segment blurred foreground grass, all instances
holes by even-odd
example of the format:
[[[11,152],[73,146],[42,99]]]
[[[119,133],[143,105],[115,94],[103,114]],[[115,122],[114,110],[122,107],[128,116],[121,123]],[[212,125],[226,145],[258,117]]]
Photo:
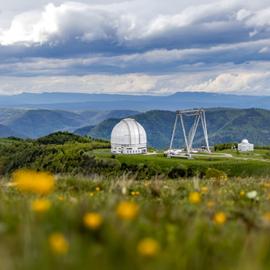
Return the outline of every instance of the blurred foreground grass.
[[[29,194],[25,188],[20,190],[19,184],[3,178],[0,183],[0,269],[135,269],[270,269],[270,183],[265,179],[230,179],[226,181],[208,180],[169,180],[137,181],[130,179],[94,179],[68,177],[56,178],[55,188],[48,193],[31,186]]]

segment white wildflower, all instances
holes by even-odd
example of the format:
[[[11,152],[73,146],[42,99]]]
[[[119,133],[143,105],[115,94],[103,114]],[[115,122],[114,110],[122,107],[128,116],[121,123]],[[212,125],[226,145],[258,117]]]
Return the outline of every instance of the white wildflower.
[[[247,198],[252,199],[253,199],[257,198],[258,194],[257,191],[253,190],[255,191],[251,191],[246,194]]]

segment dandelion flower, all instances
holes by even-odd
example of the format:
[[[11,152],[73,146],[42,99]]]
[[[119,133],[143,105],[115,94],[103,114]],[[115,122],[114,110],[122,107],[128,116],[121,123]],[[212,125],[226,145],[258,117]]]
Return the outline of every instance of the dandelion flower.
[[[35,200],[31,203],[31,207],[32,211],[38,213],[42,213],[46,212],[50,209],[51,205],[51,202],[49,200],[45,199],[36,199],[38,200]]]
[[[69,244],[64,235],[60,233],[54,233],[49,236],[49,244],[51,249],[54,253],[59,255],[63,255],[67,253],[69,249]]]
[[[207,193],[208,191],[208,187],[205,186],[201,188],[201,192],[203,193]]]
[[[62,195],[60,195],[57,197],[59,201],[64,201],[65,199],[66,198]]]
[[[266,212],[263,216],[263,220],[268,223],[270,223],[270,212]]]
[[[126,220],[131,220],[135,218],[138,214],[139,210],[139,206],[136,203],[127,201],[122,201],[124,202],[120,202],[118,206],[116,211],[119,218]]]
[[[103,222],[103,219],[101,215],[97,213],[91,212],[93,213],[88,213],[84,216],[83,220],[85,227],[89,228],[87,229],[95,230],[99,229]]]
[[[207,203],[207,207],[210,209],[214,207],[215,206],[215,202],[213,201],[208,201]]]
[[[146,257],[152,257],[156,256],[159,252],[160,250],[160,246],[158,242],[154,239],[150,238],[145,238],[138,243],[137,250],[140,255]]]
[[[223,212],[217,212],[214,216],[214,217],[213,219],[216,224],[220,224],[221,225],[225,223],[227,219],[227,217],[225,213]]]
[[[101,190],[101,189],[98,185],[96,188],[96,192],[102,191]]]
[[[245,194],[245,191],[241,190],[243,191],[239,191],[241,192],[239,193],[242,198]]]
[[[266,182],[262,184],[264,188],[270,188],[270,182]]]
[[[193,204],[199,204],[201,200],[201,197],[199,192],[191,192],[189,195],[189,202]]]
[[[44,172],[38,172],[30,170],[17,170],[13,175],[13,180],[17,187],[20,191],[25,192],[39,194],[43,195],[51,193],[53,191],[55,182],[54,178],[51,174]]]

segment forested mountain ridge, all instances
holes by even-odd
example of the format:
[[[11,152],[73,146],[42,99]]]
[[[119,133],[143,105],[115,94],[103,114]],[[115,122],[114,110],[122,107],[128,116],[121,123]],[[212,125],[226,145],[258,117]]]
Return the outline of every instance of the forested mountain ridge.
[[[244,138],[248,138],[252,142],[258,145],[270,145],[270,111],[259,109],[208,109],[206,113],[210,144],[212,145],[217,143],[236,142],[240,141]],[[175,112],[167,111],[150,111],[142,114],[135,115],[134,118],[144,126],[148,136],[148,142],[151,146],[159,148],[168,148],[175,119]],[[81,135],[88,135],[97,138],[109,139],[112,128],[120,120],[116,119],[108,119],[93,127],[85,127],[76,131],[75,132]],[[198,133],[194,141],[198,144],[203,144],[203,138],[202,131],[199,126]],[[178,147],[183,144],[183,139],[180,127],[178,125],[177,137]],[[187,128],[191,125],[192,119],[188,118],[186,121]]]
[[[88,111],[76,112],[57,110],[46,110],[40,109],[36,110],[18,109],[0,109],[0,125],[4,125],[0,130],[0,137],[5,137],[16,136],[28,138],[37,138],[58,131],[74,131],[74,130],[87,125],[95,125],[109,118],[120,118],[125,117],[139,113],[139,112],[128,110],[104,111]]]

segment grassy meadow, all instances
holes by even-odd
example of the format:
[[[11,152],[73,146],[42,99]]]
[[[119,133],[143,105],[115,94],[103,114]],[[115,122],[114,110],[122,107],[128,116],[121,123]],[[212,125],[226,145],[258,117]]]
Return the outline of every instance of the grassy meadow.
[[[227,269],[252,270],[270,269],[270,168],[269,149],[260,149],[251,154],[240,154],[227,149],[224,153],[232,154],[231,158],[223,158],[213,155],[195,157],[193,160],[167,158],[161,153],[154,155],[136,156],[112,155],[109,151],[109,142],[63,133],[56,133],[37,140],[23,140],[12,138],[0,140],[0,270],[71,269],[168,269],[212,269],[223,270]]]
[[[1,269],[149,269],[270,269],[270,182],[266,179],[230,179],[223,181],[213,179],[209,180],[168,180],[136,181],[131,178],[108,179],[98,178],[94,179],[67,177],[57,177],[52,187],[38,174],[31,177],[40,185],[35,188],[26,183],[5,179],[1,180],[0,197],[0,245]]]

